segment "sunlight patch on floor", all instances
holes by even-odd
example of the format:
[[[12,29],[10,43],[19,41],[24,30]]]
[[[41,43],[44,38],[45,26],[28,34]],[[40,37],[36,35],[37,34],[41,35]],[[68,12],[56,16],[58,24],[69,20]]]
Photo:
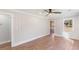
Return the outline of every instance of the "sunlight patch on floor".
[[[73,44],[75,42],[73,40],[69,38],[69,34],[67,32],[63,32],[63,34],[64,38],[68,40]]]

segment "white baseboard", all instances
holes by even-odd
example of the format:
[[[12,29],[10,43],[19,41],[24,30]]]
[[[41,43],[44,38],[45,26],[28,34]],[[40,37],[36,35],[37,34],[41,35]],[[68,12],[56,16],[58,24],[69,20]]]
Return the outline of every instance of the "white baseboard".
[[[77,37],[69,37],[70,39],[79,40],[79,38]],[[53,35],[60,37],[65,37],[63,35],[55,34]]]
[[[9,39],[8,41],[0,42],[0,45],[3,44],[10,42],[11,42]]]
[[[26,43],[37,39],[41,37],[49,35],[50,34],[45,34],[47,35],[43,35],[36,37],[32,38],[28,40],[22,41],[15,44],[12,44],[12,47],[15,47],[24,43]]]
[[[77,37],[69,37],[74,40],[79,40],[79,38]]]
[[[55,34],[53,35],[60,37],[65,37],[63,35]]]

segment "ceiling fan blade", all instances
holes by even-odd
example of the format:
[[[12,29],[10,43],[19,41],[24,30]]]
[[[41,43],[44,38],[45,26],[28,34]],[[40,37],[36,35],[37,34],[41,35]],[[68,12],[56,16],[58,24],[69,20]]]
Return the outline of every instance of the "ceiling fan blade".
[[[61,12],[51,12],[57,14],[61,14]]]
[[[49,13],[49,11],[45,10],[43,11],[45,11]]]

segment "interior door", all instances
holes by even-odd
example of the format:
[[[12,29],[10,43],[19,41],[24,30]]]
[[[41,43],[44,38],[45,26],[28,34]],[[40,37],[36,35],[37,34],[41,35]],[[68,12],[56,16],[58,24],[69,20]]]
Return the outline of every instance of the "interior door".
[[[54,33],[54,21],[50,21],[50,34]]]
[[[0,15],[0,44],[5,43],[11,41],[11,30],[10,26],[12,25],[10,25],[11,21],[10,23],[11,17],[8,15]]]

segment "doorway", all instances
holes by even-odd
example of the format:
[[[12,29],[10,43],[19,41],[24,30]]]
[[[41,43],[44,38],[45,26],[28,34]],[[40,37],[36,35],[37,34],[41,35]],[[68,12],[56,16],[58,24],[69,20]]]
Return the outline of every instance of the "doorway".
[[[53,34],[54,32],[54,27],[55,23],[54,25],[55,22],[54,21],[50,21],[50,34]]]
[[[0,15],[0,45],[4,44],[8,42],[11,42],[11,16],[9,15],[4,14]]]

